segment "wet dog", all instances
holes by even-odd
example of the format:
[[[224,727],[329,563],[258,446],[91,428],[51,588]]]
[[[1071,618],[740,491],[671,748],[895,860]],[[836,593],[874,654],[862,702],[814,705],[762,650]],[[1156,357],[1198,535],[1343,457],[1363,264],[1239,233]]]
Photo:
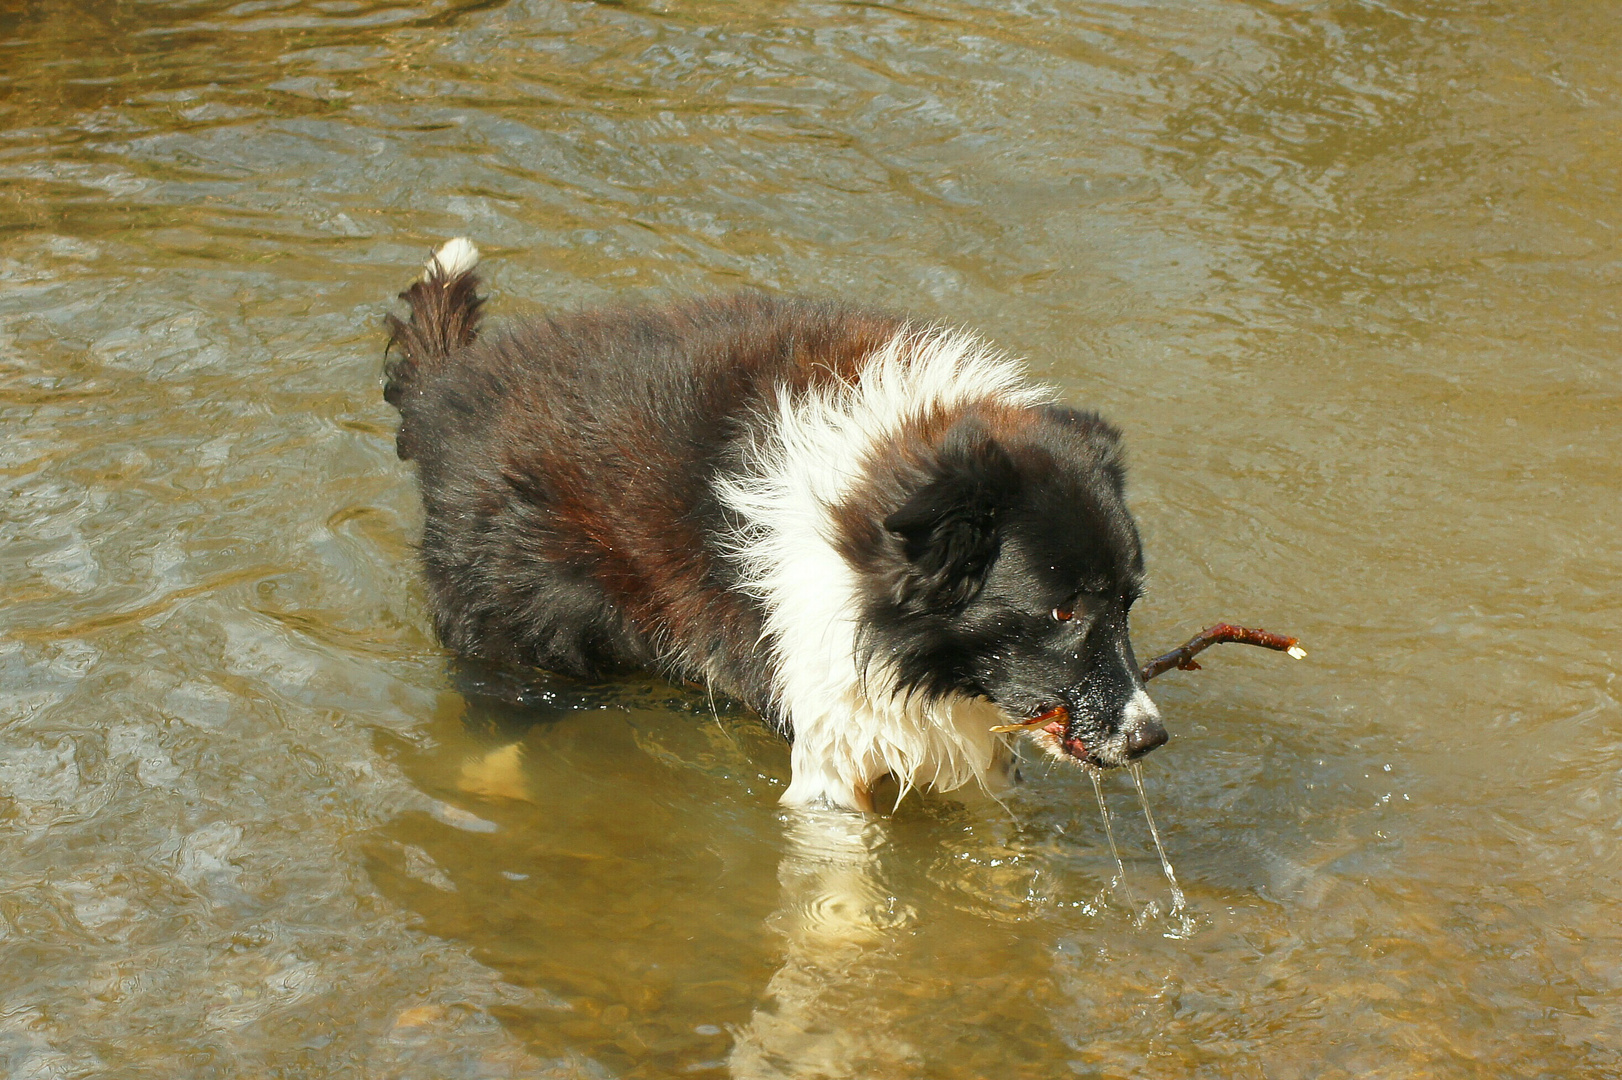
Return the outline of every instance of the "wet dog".
[[[439,635],[452,650],[590,679],[635,667],[702,684],[751,705],[792,738],[792,779],[782,801],[872,810],[872,786],[883,777],[944,790],[997,776],[1011,761],[1010,735],[990,730],[1062,706],[1066,718],[1028,732],[1050,755],[1071,762],[1121,766],[1167,740],[1132,653],[1126,622],[1144,573],[1139,534],[1126,506],[1120,433],[1096,414],[1061,405],[1006,355],[971,335],[860,307],[747,294],[662,307],[617,307],[516,322],[494,333],[481,333],[475,246],[461,238],[443,245],[405,294],[409,319],[391,317],[385,398],[399,409],[398,456],[415,463],[426,513],[422,557]]]

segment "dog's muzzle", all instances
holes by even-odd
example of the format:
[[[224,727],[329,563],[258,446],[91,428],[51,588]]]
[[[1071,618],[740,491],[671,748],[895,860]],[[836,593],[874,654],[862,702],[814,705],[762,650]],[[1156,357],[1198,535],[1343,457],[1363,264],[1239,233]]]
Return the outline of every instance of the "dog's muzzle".
[[[1138,759],[1166,743],[1170,737],[1161,722],[1158,709],[1145,690],[1140,687],[1128,702],[1123,714],[1121,734],[1124,738],[1126,758],[1130,760]]]
[[[1096,766],[1110,768],[1123,766],[1146,755],[1168,741],[1169,736],[1161,721],[1158,709],[1145,690],[1140,687],[1134,691],[1122,710],[1116,729],[1102,737],[1080,720],[1087,714],[1079,707],[1071,705],[1065,723],[1050,725],[1043,730],[1051,737],[1050,751]]]

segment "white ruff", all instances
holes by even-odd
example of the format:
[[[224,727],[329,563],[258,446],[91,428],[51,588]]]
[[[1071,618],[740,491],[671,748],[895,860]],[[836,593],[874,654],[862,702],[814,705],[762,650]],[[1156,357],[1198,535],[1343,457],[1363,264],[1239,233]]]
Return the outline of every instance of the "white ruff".
[[[870,356],[854,384],[838,383],[794,395],[780,387],[769,432],[748,447],[746,472],[718,482],[720,496],[744,521],[731,545],[744,568],[744,589],[762,601],[767,613],[765,635],[776,658],[776,703],[793,727],[792,781],[781,801],[799,805],[823,799],[837,806],[869,810],[871,785],[886,774],[894,775],[904,790],[922,784],[949,791],[986,775],[1009,748],[1004,738],[987,730],[1009,718],[991,702],[963,697],[930,703],[892,694],[893,674],[881,661],[863,673],[857,666],[858,578],[836,548],[832,511],[856,488],[872,450],[898,436],[905,423],[934,411],[986,400],[1024,408],[1053,400],[1050,390],[1027,383],[1020,364],[976,338],[960,332],[908,328]]]

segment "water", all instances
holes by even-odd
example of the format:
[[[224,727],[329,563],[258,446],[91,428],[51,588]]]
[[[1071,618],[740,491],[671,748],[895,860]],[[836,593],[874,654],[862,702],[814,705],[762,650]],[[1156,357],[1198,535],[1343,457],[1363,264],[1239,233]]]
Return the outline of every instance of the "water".
[[[1150,808],[1142,777],[1142,765],[1134,761],[1128,767],[1154,846],[1169,886],[1172,900],[1170,912],[1173,917],[1182,915],[1187,907],[1186,898],[1178,883],[1170,860],[1167,855]]]
[[[1100,817],[1109,851],[1116,868],[1116,874],[1110,883],[1111,887],[1126,880],[1125,868],[1115,841],[1111,817],[1103,791],[1100,770],[1088,769],[1087,773],[1093,789],[1100,813]]]
[[[1614,3],[1350,2],[659,4],[90,0],[7,5],[0,21],[0,1075],[23,1077],[295,1076],[1596,1077],[1622,1074],[1622,711],[1618,707],[1622,229],[1622,12]],[[1152,684],[1173,739],[1150,760],[1156,817],[1195,928],[1136,915],[1124,897],[1165,897],[1148,823],[1119,818],[1122,888],[1093,903],[1118,872],[1081,775],[1034,760],[1007,801],[908,796],[893,816],[837,830],[781,813],[786,748],[725,702],[643,681],[600,691],[457,670],[433,643],[412,558],[421,513],[379,392],[380,318],[438,240],[462,233],[488,252],[493,314],[749,285],[854,296],[976,326],[1124,429],[1150,571],[1133,636],[1146,657],[1223,618],[1300,636],[1311,661],[1231,646]]]

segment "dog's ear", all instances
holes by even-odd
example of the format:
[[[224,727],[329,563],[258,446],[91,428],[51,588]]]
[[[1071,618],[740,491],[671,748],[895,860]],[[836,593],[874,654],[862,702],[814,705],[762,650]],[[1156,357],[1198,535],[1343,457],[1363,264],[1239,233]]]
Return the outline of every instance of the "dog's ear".
[[[1019,473],[1007,451],[977,426],[959,425],[945,438],[928,480],[898,509],[885,519],[884,528],[899,539],[908,565],[897,582],[895,599],[904,609],[917,611],[950,609],[971,599],[979,590],[997,554],[999,518],[1018,493]]]
[[[1065,429],[1083,440],[1091,456],[1103,473],[1108,477],[1118,494],[1124,494],[1125,482],[1125,469],[1121,431],[1095,412],[1077,409],[1067,405],[1051,404],[1041,408],[1044,419]]]

